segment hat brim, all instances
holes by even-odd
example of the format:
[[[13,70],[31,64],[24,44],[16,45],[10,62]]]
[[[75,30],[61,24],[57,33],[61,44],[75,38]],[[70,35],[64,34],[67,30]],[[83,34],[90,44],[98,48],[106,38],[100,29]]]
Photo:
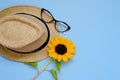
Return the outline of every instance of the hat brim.
[[[47,49],[45,48],[48,46],[46,46],[42,49],[38,51],[32,53],[28,53],[24,54],[15,52],[10,50],[6,48],[1,45],[0,46],[0,54],[5,57],[12,60],[23,62],[31,62],[40,61],[48,57]],[[37,17],[41,18],[40,15],[41,13],[41,9],[33,6],[23,5],[18,5],[20,6],[15,6],[7,8],[1,11],[0,12],[0,18],[10,15],[18,13],[27,13],[37,16]],[[52,23],[45,23],[47,24],[50,31],[50,39],[54,37],[59,36],[59,34],[56,30],[54,26],[55,26],[54,22],[50,22]]]

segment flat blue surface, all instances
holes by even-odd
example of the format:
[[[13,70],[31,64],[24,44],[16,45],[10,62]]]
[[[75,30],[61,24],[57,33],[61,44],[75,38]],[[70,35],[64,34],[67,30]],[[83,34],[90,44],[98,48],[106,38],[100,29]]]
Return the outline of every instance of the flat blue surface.
[[[62,20],[66,22],[71,25],[71,29],[66,35],[69,39],[73,40],[76,46],[76,53],[74,59],[70,60],[70,62],[62,65],[62,69],[60,73],[59,74],[59,80],[120,80],[120,0],[0,0],[0,10],[10,6],[23,4],[26,5],[32,5],[45,8],[52,12],[55,17],[60,20]],[[30,67],[23,64],[22,63],[14,62],[0,56],[0,80],[31,80],[34,75],[35,75],[36,71]],[[54,80],[53,77],[47,72],[45,72],[39,76],[36,80]],[[39,68],[40,68],[46,63],[48,59],[39,62]],[[55,65],[49,65],[48,69],[54,66]]]

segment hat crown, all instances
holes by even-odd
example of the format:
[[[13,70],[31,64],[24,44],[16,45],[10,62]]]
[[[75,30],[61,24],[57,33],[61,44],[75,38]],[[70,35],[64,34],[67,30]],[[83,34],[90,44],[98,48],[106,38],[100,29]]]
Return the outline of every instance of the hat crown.
[[[15,15],[11,15],[9,16],[8,16],[4,18],[3,17],[0,21],[0,36],[1,34],[0,40],[0,44],[1,44],[7,47],[12,48],[20,48],[25,46],[31,43],[41,37],[44,32],[44,30],[36,23],[32,21],[27,18],[20,16]]]
[[[2,31],[1,33],[3,34],[4,38],[6,38],[5,41],[6,39],[10,42],[18,42],[22,40],[24,40],[28,38],[35,38],[33,37],[37,36],[37,34],[36,30],[29,26],[25,24],[21,24],[20,22],[16,21],[9,21],[1,25]]]

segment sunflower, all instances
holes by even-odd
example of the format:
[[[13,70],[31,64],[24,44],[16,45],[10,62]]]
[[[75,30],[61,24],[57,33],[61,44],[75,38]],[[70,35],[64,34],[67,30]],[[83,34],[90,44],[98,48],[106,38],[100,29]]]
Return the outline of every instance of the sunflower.
[[[49,44],[48,45],[47,49],[48,53],[49,56],[54,59],[60,62],[61,61],[63,60],[64,62],[68,62],[68,59],[73,58],[75,50],[75,47],[72,41],[68,40],[68,39],[63,37],[63,36],[60,37],[51,39]]]

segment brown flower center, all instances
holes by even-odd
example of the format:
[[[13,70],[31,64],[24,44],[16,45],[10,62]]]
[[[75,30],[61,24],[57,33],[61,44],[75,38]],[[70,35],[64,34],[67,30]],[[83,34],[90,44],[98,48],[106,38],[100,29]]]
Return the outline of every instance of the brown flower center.
[[[67,50],[66,46],[62,44],[58,44],[55,48],[55,52],[61,55],[64,55],[67,51]]]

